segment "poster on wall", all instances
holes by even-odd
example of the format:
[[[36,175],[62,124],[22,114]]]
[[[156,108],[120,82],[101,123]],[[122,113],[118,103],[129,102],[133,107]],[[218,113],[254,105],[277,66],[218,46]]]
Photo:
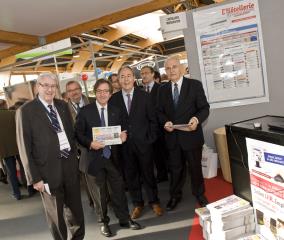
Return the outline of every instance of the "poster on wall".
[[[248,159],[250,176],[252,197],[253,204],[255,211],[255,215],[257,226],[257,231],[267,239],[274,240],[284,239],[284,146],[274,144],[253,139],[246,138],[246,143],[248,154]]]
[[[209,103],[221,107],[269,101],[266,72],[266,68],[259,11],[257,0],[244,0],[220,5],[202,10],[193,12],[193,18],[199,58],[202,81],[206,92]]]
[[[36,88],[36,84],[35,81],[27,81],[29,82],[25,82],[9,86],[3,88],[8,107],[8,108],[13,109],[15,109],[23,104],[28,101],[33,99],[37,92]]]

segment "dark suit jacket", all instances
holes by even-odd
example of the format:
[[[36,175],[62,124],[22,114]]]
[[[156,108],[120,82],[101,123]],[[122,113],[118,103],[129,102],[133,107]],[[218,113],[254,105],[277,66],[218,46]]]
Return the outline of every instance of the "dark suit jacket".
[[[191,79],[183,78],[183,82],[181,88],[177,109],[175,111],[173,100],[171,82],[162,85],[159,89],[157,107],[157,111],[159,122],[163,126],[167,121],[171,121],[174,124],[187,124],[192,117],[198,117],[199,123],[196,130],[190,132],[175,130],[170,133],[165,130],[165,137],[168,148],[172,149],[178,144],[185,150],[190,150],[203,145],[204,139],[202,129],[202,122],[206,120],[209,114],[209,105],[206,98],[201,82],[197,80]]]
[[[47,114],[47,110],[37,97],[35,99],[27,103],[17,110],[16,119],[17,141],[19,152],[26,174],[28,185],[36,183],[42,180],[46,183],[48,183],[50,188],[53,189],[57,188],[62,182],[63,178],[62,173],[62,160],[60,160],[60,147],[57,134],[53,128]],[[78,164],[76,158],[77,151],[75,142],[71,115],[68,109],[67,103],[61,100],[54,99],[54,104],[59,114],[71,147],[71,150],[68,159],[63,159],[68,163],[63,165],[68,168],[68,177],[76,179],[75,177],[78,173]]]
[[[160,86],[161,85],[155,82],[151,90],[150,94],[152,101],[154,105],[155,106],[156,106],[157,100],[158,90]]]
[[[135,144],[139,151],[143,153],[149,149],[149,145],[155,141],[157,137],[157,123],[155,115],[155,110],[150,98],[149,94],[140,89],[137,86],[134,90],[131,106],[131,110],[129,116],[123,99],[122,90],[114,94],[113,95],[110,100],[110,104],[116,106],[122,111],[123,129],[127,130],[127,139],[126,143],[130,143]]]
[[[86,157],[80,160],[80,169],[82,172],[90,174],[95,176],[100,170],[104,167],[106,159],[103,159],[103,149],[97,150],[91,150],[90,146],[93,139],[92,134],[92,127],[100,127],[101,125],[100,115],[97,107],[95,102],[82,108],[79,113],[75,125],[75,131],[76,137],[78,141],[86,150]],[[108,126],[112,126],[121,125],[122,122],[121,118],[121,114],[119,110],[113,106],[108,105]],[[112,160],[115,165],[118,163],[118,145],[111,145]]]

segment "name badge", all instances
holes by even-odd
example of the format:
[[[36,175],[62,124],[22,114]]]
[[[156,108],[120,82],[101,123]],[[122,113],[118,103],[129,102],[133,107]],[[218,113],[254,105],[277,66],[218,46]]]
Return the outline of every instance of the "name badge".
[[[67,137],[65,131],[62,131],[57,133],[59,141],[60,146],[60,150],[69,149],[71,148]]]

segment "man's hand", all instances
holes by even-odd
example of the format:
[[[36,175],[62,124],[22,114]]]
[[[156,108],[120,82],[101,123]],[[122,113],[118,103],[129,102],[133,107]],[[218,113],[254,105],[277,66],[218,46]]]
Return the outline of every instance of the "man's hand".
[[[44,190],[44,183],[45,182],[42,181],[38,182],[34,184],[33,183],[33,188],[38,191],[40,192],[44,192],[45,188]]]
[[[192,117],[189,122],[188,125],[188,127],[189,131],[193,131],[196,130],[198,123],[198,121],[196,117]]]
[[[98,150],[103,148],[106,146],[102,143],[97,141],[92,141],[90,147],[90,149]]]
[[[125,130],[126,131],[122,131],[120,135],[120,137],[123,144],[126,140],[127,138],[127,131]]]
[[[171,132],[174,130],[173,125],[174,124],[170,121],[169,121],[165,123],[164,128],[166,131]]]

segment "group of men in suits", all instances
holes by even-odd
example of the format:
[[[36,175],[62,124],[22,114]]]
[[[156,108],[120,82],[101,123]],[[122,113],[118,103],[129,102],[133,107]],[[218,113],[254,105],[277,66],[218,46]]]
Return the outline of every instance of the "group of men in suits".
[[[40,75],[37,82],[38,94],[36,98],[19,109],[17,113],[17,140],[28,182],[34,186],[41,194],[49,226],[54,239],[67,239],[67,225],[70,230],[73,239],[84,239],[84,219],[80,194],[78,155],[75,136],[80,145],[81,154],[80,159],[80,169],[84,174],[90,197],[94,201],[96,209],[102,223],[101,232],[104,236],[112,236],[108,223],[107,207],[109,197],[120,226],[136,230],[142,227],[132,219],[140,218],[144,208],[144,199],[141,188],[144,187],[149,205],[157,217],[163,214],[158,195],[157,181],[154,174],[153,145],[157,149],[168,149],[169,155],[166,162],[156,162],[158,177],[165,181],[168,171],[170,176],[169,199],[166,207],[168,211],[173,210],[181,200],[186,171],[186,161],[189,166],[191,176],[192,192],[201,206],[205,206],[208,202],[204,194],[205,190],[201,166],[202,146],[204,142],[201,124],[206,120],[209,114],[209,107],[201,83],[196,80],[184,78],[182,67],[178,58],[172,57],[165,61],[165,69],[170,81],[160,86],[156,85],[153,81],[153,70],[148,67],[142,68],[141,73],[144,85],[144,90],[135,86],[135,79],[133,70],[128,66],[122,67],[118,73],[119,83],[122,89],[112,95],[112,86],[110,82],[103,79],[97,80],[94,89],[96,96],[95,102],[87,105],[88,101],[82,95],[80,85],[76,82],[67,83],[66,90],[69,94],[69,109],[67,104],[60,100],[55,99],[57,84],[55,76],[51,74],[44,74]],[[119,145],[106,146],[100,142],[94,140],[92,134],[92,127],[111,126],[120,125],[122,130],[120,137],[123,144]],[[123,174],[134,207],[130,215],[128,208],[124,187]],[[75,131],[74,135],[73,124],[76,115]],[[163,138],[167,146],[162,146]],[[73,122],[71,115],[73,111]]]

